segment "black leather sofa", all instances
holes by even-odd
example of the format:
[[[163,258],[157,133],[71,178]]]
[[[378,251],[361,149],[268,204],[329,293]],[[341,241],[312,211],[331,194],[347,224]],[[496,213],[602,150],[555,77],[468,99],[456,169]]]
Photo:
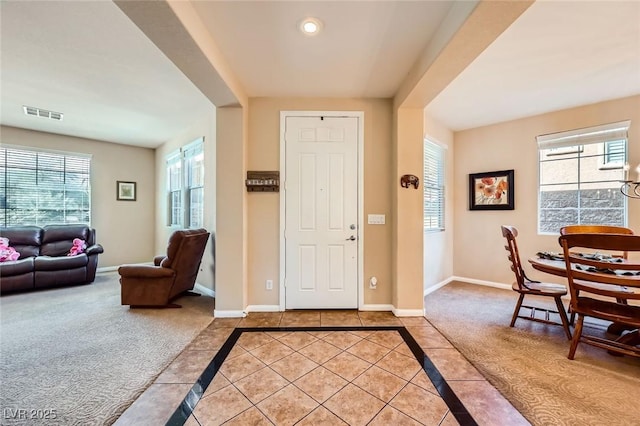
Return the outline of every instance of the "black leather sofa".
[[[98,255],[104,251],[102,246],[96,243],[96,234],[94,229],[86,225],[47,225],[43,227],[34,226],[0,227],[0,236],[8,238],[10,246],[20,253],[19,260],[0,262],[0,290],[2,294],[46,288],[89,283],[94,282],[98,261]],[[84,253],[73,256],[67,256],[72,246],[75,238],[85,240],[86,246]]]

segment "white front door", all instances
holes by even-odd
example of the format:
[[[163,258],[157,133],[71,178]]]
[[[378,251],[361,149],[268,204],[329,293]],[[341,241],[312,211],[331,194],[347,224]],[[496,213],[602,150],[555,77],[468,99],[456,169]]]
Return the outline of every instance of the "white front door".
[[[286,116],[285,121],[285,162],[286,166],[285,199],[285,305],[287,309],[304,308],[358,308],[358,145],[359,117]]]

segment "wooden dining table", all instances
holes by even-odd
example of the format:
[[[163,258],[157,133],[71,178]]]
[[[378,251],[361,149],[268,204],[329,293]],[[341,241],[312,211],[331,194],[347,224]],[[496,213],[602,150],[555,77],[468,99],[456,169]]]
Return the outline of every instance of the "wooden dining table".
[[[541,258],[538,256],[529,258],[528,261],[534,269],[546,273],[557,276],[566,278],[567,274],[566,266],[564,260],[560,260]],[[607,332],[618,335],[621,335],[624,331],[631,330],[631,332],[624,335],[617,339],[619,342],[632,345],[640,345],[640,330],[623,324],[613,323],[608,327]],[[640,283],[640,275],[630,276],[629,278]],[[638,290],[636,287],[634,290]]]

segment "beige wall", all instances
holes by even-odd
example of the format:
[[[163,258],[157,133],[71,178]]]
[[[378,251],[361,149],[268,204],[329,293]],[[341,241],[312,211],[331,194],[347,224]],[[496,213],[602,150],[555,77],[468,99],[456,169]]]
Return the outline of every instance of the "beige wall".
[[[364,304],[391,304],[391,298],[391,196],[391,123],[392,115],[390,99],[307,99],[251,98],[249,104],[249,138],[247,164],[247,170],[280,170],[280,111],[297,110],[330,111],[364,111],[364,214],[386,214],[387,225],[362,225],[364,232],[364,278],[367,283],[370,276],[378,277],[378,290],[371,290],[365,285]],[[278,283],[279,279],[279,193],[252,193],[247,196],[248,210],[248,287],[249,305],[279,305]],[[274,291],[266,291],[264,282],[268,279],[274,279]]]
[[[393,287],[392,302],[397,314],[403,315],[419,313],[423,308],[423,193],[421,185],[417,188],[401,188],[399,182],[402,175],[408,174],[422,176],[423,164],[424,112],[419,108],[399,108],[395,115],[394,126],[394,135],[392,143],[394,153],[392,198],[393,223],[392,240],[392,276],[396,278]]]
[[[217,201],[216,224],[216,316],[227,315],[240,316],[248,304],[247,273],[248,258],[247,237],[247,196],[244,185],[248,129],[246,108],[232,107],[217,108],[216,132],[217,136],[216,191]]]
[[[214,251],[216,200],[216,108],[212,105],[210,109],[194,115],[194,123],[180,135],[168,141],[156,150],[155,160],[156,180],[155,192],[156,196],[155,217],[155,254],[165,254],[168,240],[171,234],[175,229],[167,225],[168,221],[167,179],[166,172],[166,158],[168,154],[199,138],[204,136],[204,173],[205,183],[204,206],[204,228],[211,232],[212,236],[205,250],[200,268],[200,272],[196,282],[210,289],[215,289],[215,272]]]
[[[501,224],[511,224],[519,229],[518,243],[521,256],[526,259],[541,250],[558,251],[557,236],[537,235],[538,167],[536,136],[630,119],[631,125],[629,132],[629,162],[633,168],[640,163],[640,96],[599,103],[455,133],[454,188],[455,211],[454,222],[454,276],[507,284],[513,282],[513,274],[509,268],[500,228]],[[468,173],[515,169],[515,211],[468,211]],[[640,200],[628,200],[628,226],[640,234]],[[552,276],[543,276],[545,280],[553,281]]]
[[[454,137],[453,132],[431,117],[426,115],[424,119],[425,137],[445,147],[445,189],[444,224],[445,230],[441,232],[424,232],[424,261],[423,270],[424,276],[423,284],[425,290],[446,280],[453,275],[453,247],[454,225],[454,176]]]
[[[154,255],[155,197],[155,177],[154,150],[150,149],[33,131],[10,127],[1,127],[1,139],[3,144],[16,145],[71,152],[91,154],[92,225],[96,230],[97,240],[104,248],[104,253],[99,256],[99,267],[108,267],[128,263],[149,262]],[[118,180],[136,182],[137,201],[116,201],[116,184]]]

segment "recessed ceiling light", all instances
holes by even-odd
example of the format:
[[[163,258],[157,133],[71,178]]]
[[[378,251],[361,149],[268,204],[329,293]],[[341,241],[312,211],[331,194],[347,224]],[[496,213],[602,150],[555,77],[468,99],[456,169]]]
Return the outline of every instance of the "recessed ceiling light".
[[[322,28],[322,23],[319,19],[310,17],[303,19],[300,23],[299,28],[301,32],[305,35],[310,36],[314,36],[318,34]]]

